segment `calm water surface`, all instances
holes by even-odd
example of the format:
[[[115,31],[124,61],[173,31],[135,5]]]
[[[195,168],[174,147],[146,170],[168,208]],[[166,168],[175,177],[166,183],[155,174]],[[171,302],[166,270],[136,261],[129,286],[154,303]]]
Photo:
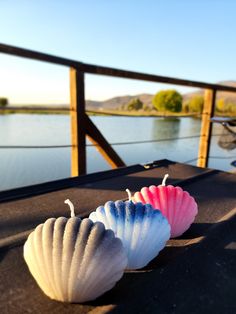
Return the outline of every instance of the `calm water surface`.
[[[114,143],[113,147],[125,162],[128,165],[147,162],[160,159],[165,158],[181,162],[185,162],[197,157],[199,139],[197,138],[178,140],[130,144],[124,144],[125,142],[150,141],[199,135],[201,121],[197,119],[189,118],[170,119],[142,117],[101,117],[90,117],[110,143]],[[70,176],[70,147],[58,148],[0,148],[0,190],[4,190],[68,177]],[[70,145],[70,117],[66,115],[11,114],[13,115],[0,115],[0,146],[19,146]],[[222,159],[214,158],[210,159],[209,167],[225,170],[231,170],[230,162],[235,159],[236,152],[232,150],[231,151],[220,148],[218,144],[218,137],[213,137],[211,148],[210,155],[214,157],[219,157]],[[87,146],[88,172],[92,172],[110,169],[109,165],[106,163],[94,147]],[[214,125],[213,133],[219,134],[223,131],[221,125]]]

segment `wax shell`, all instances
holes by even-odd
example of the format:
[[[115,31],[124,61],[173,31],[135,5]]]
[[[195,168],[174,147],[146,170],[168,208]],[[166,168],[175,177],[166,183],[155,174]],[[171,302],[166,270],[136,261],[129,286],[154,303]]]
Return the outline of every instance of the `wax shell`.
[[[94,223],[89,219],[82,220],[76,217],[68,219],[63,217],[57,219],[53,218],[48,219],[45,223],[38,226],[29,236],[24,246],[24,258],[32,274],[39,286],[47,296],[58,301],[80,303],[95,299],[113,287],[122,276],[127,263],[127,257],[121,241],[115,237],[114,232],[110,230],[106,230],[102,223]]]
[[[121,201],[114,202],[110,201],[103,206],[98,207],[95,211],[90,214],[89,218],[94,221],[102,221],[107,229],[112,229],[117,237],[121,239],[126,250],[128,258],[128,262],[127,269],[138,269],[147,265],[164,247],[170,236],[170,226],[166,218],[160,212],[153,209],[151,205],[143,205],[140,203],[135,204],[130,201],[125,202]]]
[[[187,191],[183,191],[181,187],[175,187],[171,185],[165,186],[160,185],[156,186],[153,185],[149,187],[143,187],[140,192],[136,192],[133,197],[134,202],[141,202],[144,204],[151,204],[155,209],[159,209],[168,220],[171,226],[171,237],[174,238],[179,236],[183,234],[190,226],[193,222],[198,212],[198,208],[196,203],[194,199]]]

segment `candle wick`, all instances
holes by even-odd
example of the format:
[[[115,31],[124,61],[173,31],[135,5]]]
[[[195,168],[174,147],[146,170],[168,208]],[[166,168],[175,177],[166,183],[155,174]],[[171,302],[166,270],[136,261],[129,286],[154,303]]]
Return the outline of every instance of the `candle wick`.
[[[126,189],[126,191],[128,195],[128,200],[131,201],[132,201],[132,195],[130,190],[128,189]]]
[[[71,217],[75,217],[74,205],[73,204],[69,199],[67,199],[63,202],[69,206],[71,213]]]
[[[165,174],[165,176],[164,177],[161,185],[164,186],[166,185],[166,181],[169,176],[169,174]]]

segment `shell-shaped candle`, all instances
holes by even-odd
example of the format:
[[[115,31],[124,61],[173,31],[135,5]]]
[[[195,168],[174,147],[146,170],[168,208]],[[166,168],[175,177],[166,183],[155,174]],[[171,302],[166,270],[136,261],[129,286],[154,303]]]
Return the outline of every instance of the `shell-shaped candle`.
[[[122,276],[127,263],[127,258],[124,248],[120,239],[116,238],[112,230],[106,230],[103,224],[99,222],[94,223],[89,219],[81,219],[74,216],[68,219],[64,217],[54,218],[48,219],[45,223],[38,225],[34,231],[29,236],[24,246],[24,258],[28,266],[31,273],[40,287],[46,295],[55,300],[66,302],[84,302],[95,299],[113,287]]]
[[[103,206],[99,206],[96,210],[90,214],[89,218],[94,221],[102,221],[107,229],[112,229],[117,237],[121,239],[127,253],[128,261],[127,269],[138,269],[147,265],[164,247],[167,241],[170,237],[170,226],[167,220],[160,211],[154,210],[151,205],[144,205],[140,203],[135,204],[131,201],[115,201],[117,202],[109,201]]]
[[[162,184],[158,186],[143,187],[140,192],[136,192],[133,197],[133,202],[141,202],[144,204],[151,204],[155,209],[159,209],[168,220],[171,226],[171,237],[174,238],[179,236],[183,234],[190,226],[193,222],[198,212],[198,208],[197,204],[194,199],[187,191],[183,191],[182,187],[175,187],[171,185],[166,186],[165,183],[168,176],[169,175],[165,175]]]

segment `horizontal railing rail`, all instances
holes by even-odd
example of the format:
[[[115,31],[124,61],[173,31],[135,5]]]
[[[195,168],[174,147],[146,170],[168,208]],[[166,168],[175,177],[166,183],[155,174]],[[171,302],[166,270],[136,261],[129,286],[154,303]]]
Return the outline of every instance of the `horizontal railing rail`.
[[[7,45],[3,44],[0,44],[0,52],[15,56],[26,58],[39,61],[42,61],[75,68],[80,71],[91,74],[95,74],[109,76],[146,81],[159,83],[163,83],[193,87],[209,89],[214,89],[219,91],[236,92],[236,87],[229,86],[209,83],[191,80],[179,79],[179,78],[163,76],[131,71],[124,70],[102,66],[85,63],[71,59],[59,57],[44,53],[22,48]]]
[[[76,69],[85,73],[92,74],[110,76],[122,78],[132,79],[153,82],[160,83],[164,83],[192,87],[207,89],[214,89],[220,91],[236,92],[236,88],[234,87],[218,84],[208,83],[199,81],[189,80],[177,78],[144,73],[131,71],[108,67],[89,64],[78,61],[72,59],[64,58],[52,55],[31,50],[8,45],[4,44],[0,44],[0,52],[15,56],[22,57],[34,60],[47,62],[59,65],[76,68]]]
[[[52,55],[27,49],[17,47],[4,44],[0,44],[0,52],[6,54],[38,61],[47,62],[58,65],[65,66],[70,68],[70,108],[48,108],[49,111],[61,110],[70,111],[71,119],[71,175],[75,176],[86,173],[86,144],[85,137],[87,136],[94,146],[96,146],[103,156],[113,168],[125,166],[125,164],[104,137],[86,113],[85,102],[85,82],[84,80],[85,74],[92,74],[109,76],[127,79],[141,80],[150,82],[170,84],[205,89],[204,106],[202,116],[202,122],[198,155],[198,166],[205,167],[208,165],[209,151],[212,132],[212,124],[211,119],[214,113],[216,95],[217,91],[236,92],[236,87],[177,78],[144,73],[124,70],[102,66],[95,65],[84,63],[79,61]],[[34,108],[35,110],[48,110],[45,108]],[[32,107],[27,110],[32,110]]]

